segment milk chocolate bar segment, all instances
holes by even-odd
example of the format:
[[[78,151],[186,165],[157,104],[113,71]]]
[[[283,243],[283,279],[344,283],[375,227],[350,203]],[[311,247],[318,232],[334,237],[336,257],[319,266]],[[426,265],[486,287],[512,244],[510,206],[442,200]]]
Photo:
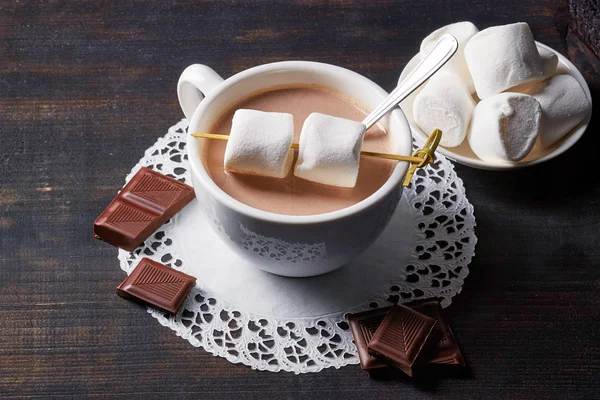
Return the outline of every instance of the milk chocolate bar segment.
[[[352,332],[357,349],[361,368],[364,370],[369,370],[386,367],[389,365],[369,354],[368,349],[368,344],[372,337],[383,320],[389,309],[389,307],[386,308],[376,309],[354,314],[347,314],[347,320]]]
[[[427,341],[434,327],[435,323],[433,319],[402,305],[393,305],[368,344],[369,352],[377,356],[381,356],[390,361],[397,367],[410,376],[413,375],[413,366],[423,347]]]
[[[102,214],[94,221],[94,236],[113,245],[129,251],[134,250],[157,229],[178,212],[194,198],[195,194],[191,187],[171,178],[146,168],[142,167],[113,200]]]
[[[177,313],[195,283],[196,278],[152,260],[148,258],[143,258],[131,273],[117,288],[117,294],[123,298],[151,306],[160,310],[173,314]]]
[[[440,302],[436,300],[426,300],[419,302],[408,304],[410,308],[434,319],[435,325],[432,334],[436,337],[437,341],[428,349],[426,357],[428,362],[432,364],[457,365],[465,366],[466,364],[447,320],[443,317]]]

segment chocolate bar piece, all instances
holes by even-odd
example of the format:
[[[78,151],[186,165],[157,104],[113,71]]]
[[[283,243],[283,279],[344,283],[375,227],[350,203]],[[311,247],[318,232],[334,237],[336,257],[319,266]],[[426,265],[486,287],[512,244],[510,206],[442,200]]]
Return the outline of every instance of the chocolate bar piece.
[[[195,283],[196,278],[152,260],[148,258],[143,258],[127,278],[118,286],[116,291],[118,295],[129,300],[152,306],[153,307],[172,314],[176,314]]]
[[[436,300],[426,300],[406,305],[414,310],[427,316],[435,320],[435,324],[432,334],[437,340],[431,347],[424,356],[430,364],[456,365],[465,366],[465,362],[461,352],[457,344],[452,331],[446,319],[443,317],[440,302]]]
[[[371,370],[380,368],[389,367],[386,363],[369,354],[368,349],[368,343],[385,317],[390,307],[371,310],[355,314],[348,314],[347,318],[357,349],[361,368],[364,370]]]
[[[146,168],[142,167],[113,200],[102,214],[94,221],[94,236],[113,245],[129,251],[133,251],[158,228],[171,218],[195,197],[193,188],[176,180]]]
[[[410,376],[413,376],[413,366],[423,347],[430,336],[435,324],[435,320],[431,318],[402,305],[394,305],[390,309],[377,330],[368,344],[368,349],[370,353],[384,358],[392,363],[398,368]]]

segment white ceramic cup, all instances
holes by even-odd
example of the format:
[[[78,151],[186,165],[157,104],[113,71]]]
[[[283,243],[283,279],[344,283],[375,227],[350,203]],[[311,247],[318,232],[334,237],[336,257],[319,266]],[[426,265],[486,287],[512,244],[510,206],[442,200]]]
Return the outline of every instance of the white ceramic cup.
[[[303,277],[323,274],[348,264],[375,241],[388,223],[401,197],[402,181],[408,166],[406,162],[399,162],[390,177],[382,187],[368,198],[348,208],[324,214],[301,216],[275,214],[248,206],[225,193],[212,181],[201,160],[202,149],[208,139],[198,139],[188,135],[187,150],[191,168],[192,183],[199,203],[219,236],[237,253],[265,271],[284,276]],[[289,61],[266,64],[243,71],[225,80],[207,66],[196,64],[185,69],[178,82],[178,95],[181,107],[189,122],[188,132],[208,132],[216,119],[241,99],[274,86],[305,84],[324,85],[354,98],[368,111],[374,108],[388,95],[381,87],[361,75],[341,67],[315,62]],[[396,108],[380,121],[391,136],[395,154],[408,155],[412,154],[412,138],[408,122],[400,109]],[[198,243],[198,252],[210,251]]]

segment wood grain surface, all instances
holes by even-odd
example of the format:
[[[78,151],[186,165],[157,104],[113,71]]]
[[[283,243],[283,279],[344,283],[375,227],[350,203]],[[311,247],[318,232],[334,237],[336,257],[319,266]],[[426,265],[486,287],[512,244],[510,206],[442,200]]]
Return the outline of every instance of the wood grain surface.
[[[123,279],[114,248],[92,238],[92,222],[122,186],[124,178],[150,145],[182,116],[176,98],[176,81],[187,64],[205,63],[226,77],[249,67],[278,60],[301,59],[333,63],[357,71],[391,91],[405,63],[418,51],[421,38],[441,25],[462,20],[474,21],[480,28],[519,21],[529,22],[537,40],[567,55],[583,73],[591,87],[595,104],[600,101],[600,62],[598,57],[597,1],[482,0],[356,1],[134,1],[48,1],[2,1],[0,12],[0,397],[63,398],[75,397],[178,398],[387,399],[412,398],[557,399],[600,399],[600,175],[598,171],[598,111],[583,138],[565,154],[542,165],[511,172],[490,172],[455,166],[475,209],[479,242],[466,284],[449,309],[454,329],[471,370],[470,377],[416,382],[409,379],[371,380],[356,366],[304,375],[259,372],[237,365],[193,347],[159,324],[139,306],[116,297],[115,288]]]

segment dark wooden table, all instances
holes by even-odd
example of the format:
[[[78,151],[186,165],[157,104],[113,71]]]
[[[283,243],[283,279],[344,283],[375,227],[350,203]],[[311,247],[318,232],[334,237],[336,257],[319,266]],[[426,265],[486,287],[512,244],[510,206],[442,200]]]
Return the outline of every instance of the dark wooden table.
[[[125,276],[118,267],[115,249],[92,238],[91,224],[122,185],[126,174],[154,141],[182,117],[175,93],[177,78],[186,65],[200,62],[211,66],[225,77],[261,63],[292,59],[315,60],[349,67],[391,90],[405,64],[418,50],[421,38],[438,26],[462,20],[473,20],[480,28],[519,21],[529,22],[537,39],[568,56],[585,75],[596,103],[600,101],[599,8],[597,0],[567,1],[511,0],[415,1],[288,1],[184,1],[170,2],[4,1],[0,8],[0,397],[111,397],[126,393],[131,398],[487,398],[600,398],[600,175],[598,171],[598,111],[582,140],[567,153],[543,165],[512,172],[487,172],[456,165],[476,212],[479,241],[465,286],[450,308],[453,325],[472,370],[472,377],[425,382],[369,380],[356,365],[309,375],[258,372],[206,354],[157,324],[142,308],[115,296],[115,288]]]

